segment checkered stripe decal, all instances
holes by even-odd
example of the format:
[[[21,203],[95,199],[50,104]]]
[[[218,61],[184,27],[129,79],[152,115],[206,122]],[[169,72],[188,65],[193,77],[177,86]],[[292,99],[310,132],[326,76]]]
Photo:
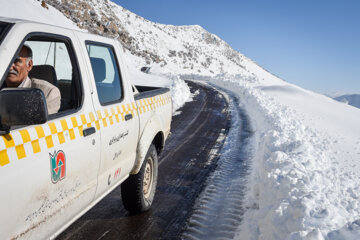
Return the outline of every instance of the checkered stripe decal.
[[[32,155],[52,148],[71,141],[83,136],[83,128],[94,127],[99,130],[120,122],[125,120],[125,115],[132,113],[135,118],[139,113],[140,115],[170,103],[171,101],[171,95],[168,93],[162,95],[144,99],[138,100],[129,104],[121,104],[92,112],[62,119],[58,119],[52,122],[37,126],[31,126],[25,129],[12,131],[10,134],[0,136],[0,166],[4,166],[10,164],[13,159],[20,160]]]

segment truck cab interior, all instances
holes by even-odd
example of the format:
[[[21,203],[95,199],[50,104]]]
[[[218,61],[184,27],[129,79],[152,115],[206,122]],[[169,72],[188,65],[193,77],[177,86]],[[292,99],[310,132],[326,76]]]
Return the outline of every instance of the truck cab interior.
[[[13,59],[15,60],[18,53],[24,44],[30,47],[33,53],[33,68],[29,73],[29,77],[47,81],[58,88],[61,94],[61,105],[59,111],[55,115],[66,112],[66,114],[70,111],[76,111],[76,109],[80,108],[82,103],[82,87],[80,79],[81,78],[75,53],[69,39],[61,36],[53,35],[34,34],[34,35],[29,36],[19,48]],[[1,88],[5,86],[4,81]]]

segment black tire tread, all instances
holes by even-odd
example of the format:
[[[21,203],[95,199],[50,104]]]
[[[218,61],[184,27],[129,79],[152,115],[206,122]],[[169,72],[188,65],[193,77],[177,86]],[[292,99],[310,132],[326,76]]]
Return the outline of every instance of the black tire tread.
[[[151,144],[147,153],[144,161],[140,170],[138,174],[130,175],[128,179],[124,181],[121,185],[121,189],[122,201],[125,208],[127,210],[132,214],[137,214],[149,210],[153,200],[156,188],[157,180],[157,176],[158,158],[155,146]],[[155,185],[151,188],[153,192],[149,199],[145,199],[143,192],[143,180],[146,163],[149,156],[153,157],[154,165],[154,169],[155,173],[153,181]]]

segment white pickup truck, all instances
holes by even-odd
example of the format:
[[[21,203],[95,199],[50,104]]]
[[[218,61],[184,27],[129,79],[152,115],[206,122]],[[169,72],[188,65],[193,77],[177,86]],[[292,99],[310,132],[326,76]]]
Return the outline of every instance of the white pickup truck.
[[[0,18],[0,73],[1,77],[0,106],[0,239],[47,239],[55,237],[109,193],[121,184],[122,201],[126,209],[133,213],[145,211],[149,209],[154,197],[157,180],[158,157],[170,132],[172,105],[169,89],[163,88],[132,86],[123,61],[124,55],[122,46],[115,40],[73,30],[28,21]],[[29,46],[33,53],[33,67],[29,74],[30,77],[44,80],[56,86],[61,92],[61,106],[57,113],[49,115],[44,94],[41,90],[34,88],[7,88],[4,83],[12,65],[18,57],[23,45]]]

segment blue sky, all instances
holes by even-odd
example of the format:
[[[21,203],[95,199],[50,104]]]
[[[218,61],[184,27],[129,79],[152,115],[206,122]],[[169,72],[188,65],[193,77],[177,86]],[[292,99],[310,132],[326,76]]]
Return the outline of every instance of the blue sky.
[[[230,44],[233,48],[247,56],[269,71],[287,81],[308,89],[323,93],[337,92],[350,93],[360,93],[360,0],[275,0],[271,1],[265,0],[226,0],[222,1],[216,0],[183,0],[179,1],[169,0],[115,0],[116,3],[149,20],[165,24],[182,25],[191,25],[196,24],[200,25],[210,32],[217,35]]]

